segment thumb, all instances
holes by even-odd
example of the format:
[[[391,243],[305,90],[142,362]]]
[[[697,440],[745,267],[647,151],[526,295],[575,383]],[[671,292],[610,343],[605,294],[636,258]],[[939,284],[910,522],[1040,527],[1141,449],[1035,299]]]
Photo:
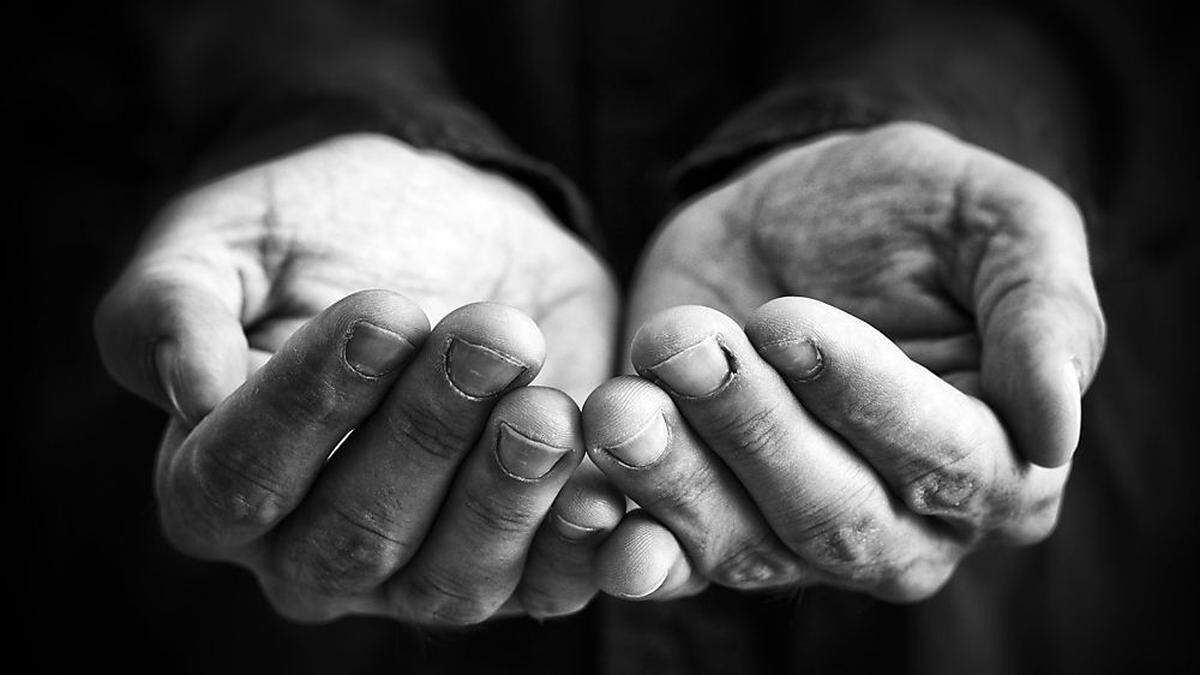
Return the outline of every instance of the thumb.
[[[1035,464],[1053,468],[1069,461],[1078,443],[1081,423],[1081,398],[1098,366],[1105,339],[1104,321],[1090,271],[1082,216],[1066,196],[1041,178],[1028,174],[1016,180],[1009,177],[989,200],[1004,206],[982,207],[997,217],[977,269],[973,288],[982,344],[981,383],[985,397],[997,408],[1024,457]]]
[[[180,418],[188,427],[193,426],[245,380],[248,367],[248,346],[238,314],[242,303],[241,285],[236,269],[181,256],[170,259],[139,260],[129,267],[99,305],[94,320],[94,331],[104,366],[121,385]]]

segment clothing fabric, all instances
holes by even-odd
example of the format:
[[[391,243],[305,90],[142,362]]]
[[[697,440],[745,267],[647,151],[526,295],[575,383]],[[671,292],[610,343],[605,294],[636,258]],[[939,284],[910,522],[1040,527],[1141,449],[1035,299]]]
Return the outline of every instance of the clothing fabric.
[[[1097,162],[1097,140],[1110,120],[1112,84],[1086,70],[1088,34],[1070,30],[1065,17],[1031,7],[936,1],[812,3],[659,0],[651,3],[474,3],[407,0],[337,3],[326,0],[227,2],[205,0],[161,13],[158,33],[165,67],[159,71],[177,128],[191,133],[207,177],[342,132],[377,130],[419,147],[441,150],[488,169],[504,172],[533,190],[562,221],[598,244],[609,242],[617,269],[626,273],[663,210],[720,180],[754,156],[831,130],[864,128],[895,120],[926,121],[1046,174],[1086,204],[1092,186],[1112,165]],[[576,184],[594,199],[599,219],[585,206]]]

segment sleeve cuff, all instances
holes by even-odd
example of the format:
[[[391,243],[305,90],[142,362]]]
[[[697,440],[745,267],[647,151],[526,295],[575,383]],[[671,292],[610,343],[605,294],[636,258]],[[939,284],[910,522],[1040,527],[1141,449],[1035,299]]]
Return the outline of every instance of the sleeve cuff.
[[[898,121],[924,122],[965,140],[990,149],[1045,175],[1078,198],[1085,180],[1071,172],[1067,149],[1055,147],[1050,135],[1016,127],[1026,121],[1015,120],[968,97],[942,96],[885,81],[851,79],[806,83],[786,83],[742,109],[690,153],[672,172],[672,183],[677,200],[686,199],[723,181],[751,160],[782,145],[796,143],[833,131],[861,129]],[[1026,147],[1027,139],[1035,139],[1037,144]]]
[[[398,96],[391,102],[381,104],[377,98],[348,92],[306,92],[288,91],[263,94],[241,109],[203,157],[199,169],[199,179],[215,177],[252,164],[295,151],[326,138],[344,133],[367,132],[387,134],[420,149],[443,151],[480,168],[504,174],[532,191],[553,215],[599,250],[604,246],[584,197],[575,185],[555,167],[521,152],[477,111],[460,102],[434,94]]]

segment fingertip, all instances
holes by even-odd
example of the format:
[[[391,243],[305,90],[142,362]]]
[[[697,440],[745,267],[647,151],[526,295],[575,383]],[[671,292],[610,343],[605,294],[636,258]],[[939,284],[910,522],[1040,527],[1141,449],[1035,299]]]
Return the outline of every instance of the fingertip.
[[[1047,387],[1057,387],[1054,397],[1058,402],[1057,408],[1051,416],[1048,426],[1054,434],[1047,446],[1054,451],[1045,457],[1034,456],[1034,462],[1048,468],[1053,468],[1064,465],[1072,460],[1080,440],[1082,421],[1082,389],[1081,374],[1073,359],[1060,367],[1056,378],[1047,383]]]
[[[641,374],[681,352],[717,335],[732,337],[741,333],[741,327],[730,317],[715,309],[697,305],[681,305],[661,311],[642,324],[635,334],[631,344],[630,357],[635,369]]]
[[[596,551],[608,535],[619,523],[624,512],[624,499],[608,484],[597,470],[586,463],[576,469],[555,499],[528,554],[525,570],[517,594],[528,613],[535,618],[546,618],[574,613],[586,606],[598,590],[595,579]]]
[[[666,588],[669,581],[678,574],[677,570],[684,555],[681,547],[669,531],[642,511],[634,511],[629,514],[603,544],[598,554],[597,571],[598,586],[604,591],[616,597],[629,600],[642,600],[671,589]]]
[[[768,301],[753,311],[747,320],[745,330],[748,339],[761,354],[767,347],[804,340],[816,344],[828,342],[834,347],[852,346],[856,349],[868,349],[874,351],[882,349],[896,349],[892,341],[862,319],[834,306],[812,298],[797,296],[785,296]]]
[[[524,386],[507,393],[496,405],[492,414],[495,422],[503,421],[550,444],[573,447],[582,445],[582,434],[579,409],[572,398],[558,389],[540,386]]]
[[[356,323],[365,322],[383,330],[395,333],[414,347],[419,347],[429,334],[430,326],[427,316],[415,302],[403,295],[392,291],[380,289],[369,289],[352,293],[333,304],[325,311],[336,318],[331,323],[332,333],[348,334]]]
[[[168,409],[189,426],[195,426],[211,412],[246,380],[249,370],[249,345],[240,323],[235,317],[204,308],[197,302],[175,308],[179,318],[171,324],[169,331],[157,340],[154,347],[154,373]]]
[[[249,347],[240,331],[236,336],[229,334],[225,345],[213,340],[196,340],[189,336],[182,336],[178,341],[171,339],[160,340],[155,349],[155,369],[169,409],[187,426],[193,427],[202,420],[244,382],[249,372]]]
[[[799,324],[804,327],[831,311],[840,312],[831,306],[811,298],[799,296],[784,296],[770,300],[752,311],[746,322],[745,331],[751,342],[757,345],[791,337]]]
[[[526,386],[511,391],[498,402],[492,412],[490,426],[499,433],[497,450],[501,466],[508,472],[527,479],[544,476],[552,471],[557,472],[574,469],[584,456],[579,411],[573,400],[563,392],[548,387]],[[526,446],[539,447],[541,452],[515,451],[511,449]],[[520,437],[521,444],[505,442]]]
[[[826,364],[826,356],[823,350],[824,334],[820,317],[824,311],[832,308],[817,301],[800,297],[785,297],[769,301],[752,312],[746,324],[745,331],[748,339],[760,356],[778,372],[786,378],[794,382],[801,382],[815,379],[823,372]]]
[[[657,417],[661,418],[662,411],[673,405],[669,396],[659,387],[643,378],[635,376],[620,376],[604,383],[588,397],[583,410],[583,426],[585,443],[589,454],[625,445]]]
[[[452,385],[462,394],[471,398],[485,398],[528,384],[537,376],[545,360],[546,346],[542,332],[530,317],[517,309],[500,304],[484,302],[467,305],[450,312],[434,329],[447,375]]]
[[[439,328],[450,331],[461,338],[488,345],[530,365],[539,364],[545,359],[546,347],[544,335],[534,320],[525,313],[511,306],[489,302],[479,302],[466,305],[450,312],[439,324]]]
[[[1056,364],[1050,363],[1026,362],[1022,367],[1011,369],[1001,378],[990,372],[985,354],[985,374],[983,379],[984,391],[994,397],[1014,436],[1021,454],[1031,463],[1048,468],[1056,468],[1071,461],[1080,439],[1082,415],[1081,390],[1081,376],[1076,364],[1068,358]]]
[[[337,351],[342,368],[338,376],[370,382],[386,383],[416,354],[429,333],[428,319],[416,304],[404,296],[390,291],[373,289],[353,293],[342,298],[304,324],[290,336],[279,351],[300,350],[322,361],[332,346]]]
[[[589,462],[579,467],[560,492],[551,510],[551,522],[561,536],[569,540],[579,540],[600,535],[617,527],[625,511],[625,501],[623,495]]]

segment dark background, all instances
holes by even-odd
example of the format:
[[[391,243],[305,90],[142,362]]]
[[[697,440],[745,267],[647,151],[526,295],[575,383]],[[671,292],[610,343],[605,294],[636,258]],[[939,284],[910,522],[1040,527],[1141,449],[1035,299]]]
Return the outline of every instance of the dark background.
[[[368,666],[371,658],[430,657],[457,647],[455,639],[427,639],[390,624],[355,620],[320,629],[291,626],[275,620],[248,576],[229,568],[190,561],[171,552],[158,535],[150,486],[150,465],[164,416],[114,386],[98,363],[89,325],[94,305],[132,250],[140,228],[179,179],[184,167],[151,96],[141,34],[122,3],[51,4],[16,12],[14,55],[17,152],[10,157],[9,174],[17,177],[16,219],[8,227],[5,270],[11,307],[7,324],[10,368],[4,463],[6,600],[15,623],[7,656],[49,672],[108,663],[126,670],[169,664],[164,670],[206,672],[221,668],[274,671],[337,664],[340,672]],[[1137,137],[1113,217],[1100,238],[1099,284],[1112,325],[1110,353],[1088,400],[1092,439],[1117,448],[1101,468],[1082,456],[1075,481],[1117,476],[1072,504],[1065,525],[1098,541],[1097,574],[1086,596],[1063,597],[1061,602],[1096,607],[1097,666],[1179,668],[1196,662],[1197,612],[1195,404],[1197,247],[1195,220],[1198,156],[1195,23],[1182,20],[1184,3],[1115,3],[1132,36],[1122,67],[1131,86],[1127,104]],[[577,628],[550,627],[561,633],[564,649],[587,654]],[[1128,647],[1116,661],[1103,661],[1104,648],[1115,640]],[[1098,492],[1120,509],[1086,512]],[[394,646],[389,655],[355,647],[380,642]],[[505,658],[521,663],[519,644]]]

